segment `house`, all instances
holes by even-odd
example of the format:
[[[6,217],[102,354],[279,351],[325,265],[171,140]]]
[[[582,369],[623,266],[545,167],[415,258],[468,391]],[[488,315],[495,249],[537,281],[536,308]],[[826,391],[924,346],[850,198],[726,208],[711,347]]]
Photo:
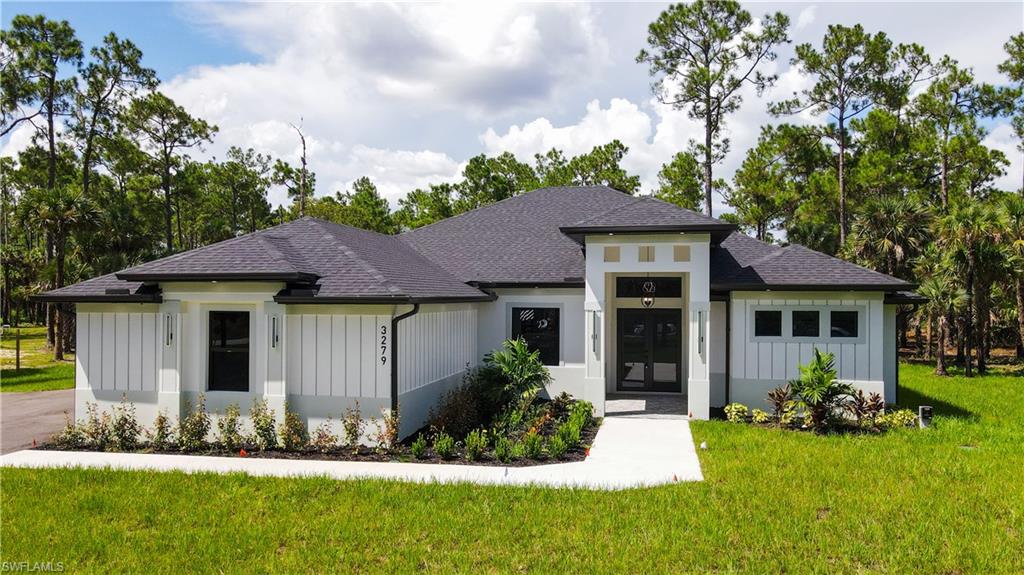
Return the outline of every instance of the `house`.
[[[87,401],[108,408],[126,394],[144,423],[164,409],[172,418],[204,392],[209,412],[222,411],[231,402],[246,407],[261,396],[280,414],[286,401],[312,427],[358,403],[368,417],[400,406],[402,436],[421,428],[438,399],[507,337],[523,337],[551,369],[550,393],[566,392],[592,402],[600,415],[607,395],[621,392],[682,395],[692,418],[708,418],[711,409],[734,401],[761,407],[768,390],[794,377],[816,348],[834,353],[840,378],[894,402],[897,383],[896,315],[899,306],[916,300],[911,284],[796,245],[784,247],[765,244],[740,233],[735,226],[649,197],[634,197],[605,186],[544,188],[392,237],[307,217],[39,295],[43,301],[75,303],[77,315],[76,409],[80,417]]]

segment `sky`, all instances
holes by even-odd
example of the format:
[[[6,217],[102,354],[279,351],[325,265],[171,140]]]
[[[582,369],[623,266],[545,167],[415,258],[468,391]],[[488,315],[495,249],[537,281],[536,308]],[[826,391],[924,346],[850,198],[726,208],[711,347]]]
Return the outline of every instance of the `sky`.
[[[144,51],[144,61],[162,79],[162,90],[192,113],[220,127],[214,142],[191,156],[221,158],[232,144],[296,162],[301,148],[291,124],[300,125],[307,138],[309,167],[317,174],[318,196],[345,189],[358,177],[369,176],[392,205],[411,190],[433,183],[456,181],[470,156],[510,151],[525,162],[555,146],[575,155],[617,138],[630,148],[622,166],[641,177],[644,192],[655,190],[659,167],[704,131],[699,123],[653,99],[646,66],[634,60],[646,42],[646,28],[667,5],[658,3],[532,4],[481,2],[452,4],[188,3],[3,2],[0,9],[4,27],[20,12],[68,20],[86,47],[96,45],[110,30],[133,41]],[[862,24],[867,31],[884,31],[895,42],[917,42],[935,57],[947,54],[973,69],[980,82],[1006,83],[996,68],[1005,57],[1001,44],[1024,29],[1024,3],[745,3],[754,18],[779,10],[791,16],[790,43],[778,49],[778,59],[763,68],[779,76],[775,88],[761,95],[745,92],[742,108],[726,120],[731,149],[714,176],[730,179],[765,123],[824,121],[810,115],[773,119],[766,106],[809,84],[790,62],[795,44],[819,44],[829,24]],[[987,122],[987,145],[1002,150],[1012,163],[997,185],[1017,189],[1024,165],[1006,118]],[[28,127],[0,141],[0,155],[13,155],[30,142]],[[284,201],[284,190],[274,189],[270,199],[275,205]],[[722,198],[716,198],[716,213],[723,211]]]

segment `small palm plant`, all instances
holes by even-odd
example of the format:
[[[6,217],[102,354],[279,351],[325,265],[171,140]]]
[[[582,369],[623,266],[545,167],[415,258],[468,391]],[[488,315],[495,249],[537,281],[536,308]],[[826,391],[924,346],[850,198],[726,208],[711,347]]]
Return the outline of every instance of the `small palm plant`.
[[[502,349],[491,352],[485,359],[485,363],[498,369],[505,380],[504,386],[498,390],[500,396],[499,403],[507,406],[499,416],[497,426],[509,432],[519,427],[524,420],[527,412],[539,393],[550,380],[550,374],[540,359],[538,351],[531,351],[523,338],[504,340]]]
[[[830,353],[823,354],[815,347],[813,359],[807,364],[800,367],[801,378],[788,382],[793,396],[806,411],[815,430],[822,431],[827,427],[829,419],[834,412],[844,407],[848,399],[855,392],[852,386],[838,381],[834,363],[834,356]]]

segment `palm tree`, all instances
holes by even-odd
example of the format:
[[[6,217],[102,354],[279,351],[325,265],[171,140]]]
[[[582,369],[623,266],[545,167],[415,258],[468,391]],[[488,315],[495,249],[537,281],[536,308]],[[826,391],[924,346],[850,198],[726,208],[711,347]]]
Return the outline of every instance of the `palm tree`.
[[[1003,198],[1003,205],[1005,229],[1004,242],[1009,256],[1008,263],[1011,267],[1016,295],[1016,308],[1017,334],[1019,339],[1018,352],[1018,359],[1024,359],[1024,196],[1007,194]]]
[[[915,257],[927,240],[931,213],[915,199],[898,196],[883,196],[867,203],[852,225],[850,236],[844,249],[852,259],[879,271],[895,276],[905,275],[907,262]]]
[[[979,252],[985,249],[985,245],[997,239],[1000,228],[1000,218],[998,212],[989,205],[973,201],[967,201],[954,207],[938,221],[938,235],[941,246],[953,258],[964,280],[966,293],[970,303],[967,307],[964,328],[965,376],[973,377],[973,364],[972,355],[975,345],[975,312],[980,308],[976,286],[979,270]]]
[[[96,220],[98,211],[77,187],[59,186],[51,189],[38,189],[29,200],[30,208],[39,224],[48,231],[53,242],[55,259],[55,289],[63,288],[65,280],[65,268],[68,243],[71,234],[91,224]],[[54,341],[54,360],[63,360],[63,337],[55,336]],[[60,327],[63,328],[63,320],[59,318]],[[54,331],[59,334],[60,329]]]
[[[920,285],[918,292],[929,300],[921,307],[929,319],[929,326],[934,317],[938,321],[936,355],[936,362],[935,375],[948,376],[945,359],[945,351],[949,335],[948,316],[961,310],[969,301],[965,290],[959,287],[948,274],[940,273],[927,278]]]

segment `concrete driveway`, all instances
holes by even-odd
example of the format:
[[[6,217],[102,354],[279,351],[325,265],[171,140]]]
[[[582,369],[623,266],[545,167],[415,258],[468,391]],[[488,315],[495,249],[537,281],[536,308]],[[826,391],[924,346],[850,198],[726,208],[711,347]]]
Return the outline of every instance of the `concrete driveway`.
[[[64,411],[74,414],[74,389],[53,391],[35,392],[0,393],[0,453],[8,453],[32,446],[33,439],[41,443],[62,429],[65,423]]]

